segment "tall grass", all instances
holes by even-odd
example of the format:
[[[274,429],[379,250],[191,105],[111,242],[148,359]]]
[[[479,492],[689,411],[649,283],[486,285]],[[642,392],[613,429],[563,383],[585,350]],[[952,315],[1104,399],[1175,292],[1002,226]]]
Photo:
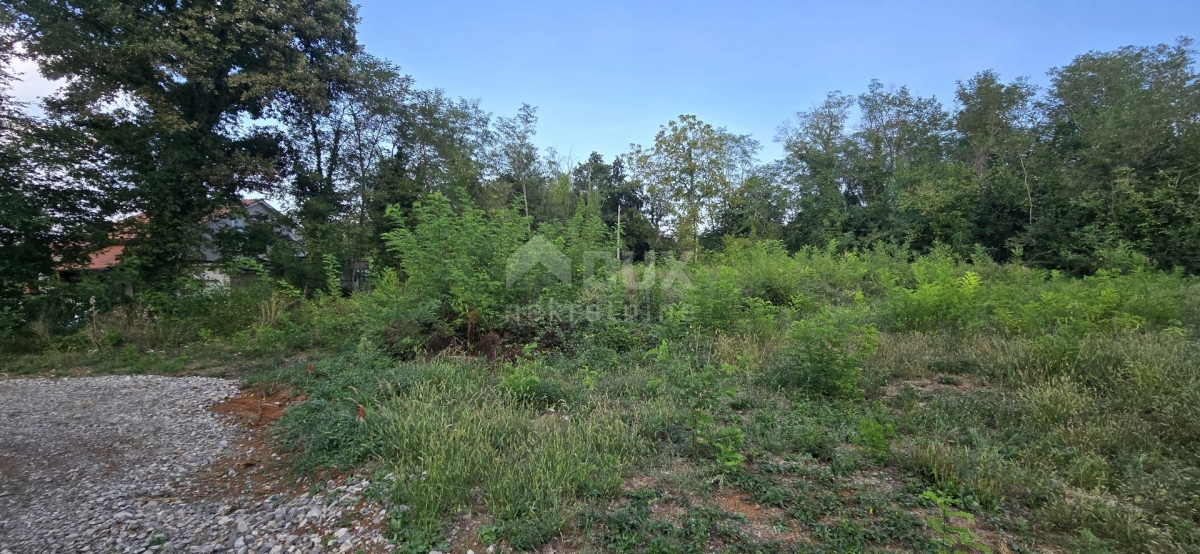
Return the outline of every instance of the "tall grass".
[[[620,488],[622,470],[637,453],[638,443],[626,424],[608,407],[596,406],[583,410],[542,411],[528,406],[511,394],[467,380],[451,382],[422,382],[403,392],[384,390],[385,401],[369,407],[372,432],[380,439],[380,457],[397,478],[391,492],[394,501],[410,508],[399,524],[428,530],[438,526],[437,518],[451,511],[469,507],[486,511],[501,529],[501,534],[518,549],[541,544],[558,533],[571,513],[575,499],[586,497],[610,497]]]

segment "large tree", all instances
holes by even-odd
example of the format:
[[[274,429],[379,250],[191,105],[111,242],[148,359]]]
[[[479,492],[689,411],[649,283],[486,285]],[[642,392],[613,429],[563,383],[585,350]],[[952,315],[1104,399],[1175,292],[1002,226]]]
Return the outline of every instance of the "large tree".
[[[692,249],[694,256],[699,254],[700,236],[706,227],[711,226],[716,213],[729,202],[733,192],[751,173],[759,144],[747,135],[737,135],[699,120],[695,115],[683,115],[660,128],[648,158],[649,177],[670,196],[677,240],[681,247]]]
[[[366,54],[358,54],[347,87],[334,93],[326,105],[313,105],[306,103],[289,105],[286,115],[295,170],[290,192],[296,200],[308,262],[308,277],[315,278],[314,286],[323,282],[323,258],[330,254],[345,262],[363,260],[375,254],[387,221],[377,198],[385,163],[395,156],[399,130],[411,106],[414,82],[391,63]]]
[[[106,174],[86,147],[86,139],[74,129],[53,125],[26,115],[23,107],[8,95],[9,76],[0,71],[0,261],[0,343],[7,332],[53,308],[43,303],[44,294],[61,284],[54,277],[56,269],[75,267],[87,260],[89,245],[101,245],[108,239],[107,223],[103,216],[112,210],[106,199]]]
[[[593,207],[600,218],[618,239],[618,249],[623,257],[641,259],[654,245],[655,234],[651,225],[642,212],[645,201],[639,182],[630,180],[625,168],[625,162],[618,155],[611,164],[605,162],[603,156],[597,152],[592,152],[586,160],[575,167],[571,177],[572,189],[588,206]]]
[[[784,240],[792,250],[807,246],[823,246],[830,241],[842,236],[847,218],[848,166],[852,143],[847,130],[847,122],[854,104],[854,97],[835,91],[829,93],[823,102],[809,110],[797,113],[794,122],[785,123],[779,130],[776,140],[784,145],[785,156],[778,166],[779,177],[792,188],[793,216],[784,232]]]
[[[1006,257],[1012,249],[1023,249],[1026,232],[1033,221],[1035,208],[1034,191],[1038,185],[1037,160],[1034,156],[1038,145],[1037,123],[1038,115],[1034,106],[1036,88],[1021,78],[1005,84],[995,72],[985,71],[957,85],[956,100],[959,108],[954,117],[956,136],[952,158],[970,168],[975,174],[977,195],[973,224],[975,228],[973,241],[982,245],[999,258]],[[959,183],[967,179],[960,174]]]
[[[1051,85],[1041,108],[1046,119],[1044,154],[1049,158],[1043,175],[1045,194],[1033,224],[1031,242],[1040,263],[1088,272],[1103,263],[1104,254],[1125,245],[1148,255],[1163,268],[1178,266],[1200,272],[1200,163],[1200,81],[1192,41],[1180,40],[1177,44],[1140,48],[1128,47],[1112,52],[1093,52],[1077,57],[1070,65],[1050,71]]]
[[[936,99],[916,96],[905,87],[886,87],[878,81],[871,81],[867,91],[856,97],[860,120],[853,136],[854,146],[851,153],[849,167],[850,176],[846,188],[849,210],[848,224],[862,246],[880,240],[897,240],[903,238],[902,227],[895,225],[896,198],[906,189],[910,189],[922,182],[929,167],[942,162],[945,151],[945,143],[949,130],[948,116]]]
[[[541,200],[541,193],[546,187],[546,174],[536,146],[531,141],[535,135],[537,122],[536,108],[524,103],[515,117],[501,117],[497,119],[495,127],[496,142],[491,154],[497,179],[496,199],[506,205],[512,197],[518,200],[525,216],[531,218]]]
[[[242,191],[271,191],[279,185],[288,170],[282,133],[270,122],[286,105],[301,104],[323,107],[347,80],[351,58],[358,48],[355,36],[356,9],[346,0],[235,0],[184,2],[157,0],[9,0],[17,16],[15,23],[27,53],[47,77],[65,81],[64,89],[46,103],[50,113],[86,131],[125,185],[116,197],[124,210],[147,214],[137,242],[130,249],[144,276],[159,283],[181,274],[203,238],[198,223],[221,205],[235,201]]]

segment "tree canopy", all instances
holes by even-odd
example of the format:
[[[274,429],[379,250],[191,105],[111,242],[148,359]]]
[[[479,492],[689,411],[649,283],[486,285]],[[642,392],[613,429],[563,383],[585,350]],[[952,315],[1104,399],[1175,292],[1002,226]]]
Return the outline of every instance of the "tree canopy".
[[[201,222],[251,192],[283,201],[300,243],[274,246],[268,269],[311,292],[327,287],[330,258],[340,267],[402,268],[404,261],[384,241],[410,222],[414,207],[435,193],[457,212],[517,210],[529,233],[594,229],[618,256],[642,259],[651,251],[701,256],[730,236],[779,239],[792,251],[808,248],[865,249],[878,244],[904,245],[918,253],[940,249],[1088,275],[1134,252],[1159,269],[1200,273],[1200,80],[1192,41],[1085,54],[1050,72],[1048,88],[985,70],[958,84],[950,106],[905,87],[870,81],[858,95],[834,91],[780,127],[781,160],[760,160],[760,142],[688,113],[669,120],[646,144],[607,158],[596,151],[579,161],[536,146],[538,110],[525,104],[512,117],[489,114],[475,100],[455,99],[444,91],[420,87],[395,64],[362,51],[355,36],[356,10],[347,0],[186,2],[89,0],[8,0],[2,9],[6,57],[18,52],[65,86],[45,103],[44,116],[29,116],[7,96],[0,98],[0,210],[6,262],[2,276],[9,307],[61,267],[112,241],[116,221],[140,212],[120,229],[128,247],[121,263],[147,285],[162,288],[187,275],[205,239]]]

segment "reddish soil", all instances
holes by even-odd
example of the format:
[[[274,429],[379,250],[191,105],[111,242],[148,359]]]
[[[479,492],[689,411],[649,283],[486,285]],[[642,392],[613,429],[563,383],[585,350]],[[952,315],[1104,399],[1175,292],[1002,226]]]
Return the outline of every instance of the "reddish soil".
[[[254,428],[260,428],[265,427],[282,417],[285,407],[291,403],[307,400],[304,396],[289,389],[282,389],[268,396],[259,386],[246,391],[240,396],[224,401],[213,406],[212,411],[219,413],[233,416],[241,423]]]
[[[298,479],[293,475],[284,455],[276,453],[277,447],[269,432],[270,425],[281,418],[287,405],[293,402],[302,401],[305,397],[289,389],[284,389],[268,395],[260,388],[250,388],[240,395],[212,406],[212,412],[233,416],[247,432],[231,445],[230,454],[217,460],[193,480],[192,493],[198,496],[259,499],[278,493],[292,493],[305,489],[314,479]]]
[[[782,509],[770,507],[764,507],[756,503],[748,502],[744,494],[740,491],[729,489],[715,498],[717,505],[725,512],[740,514],[744,516],[746,520],[744,530],[759,540],[766,541],[778,540],[789,547],[806,540],[805,536],[790,525],[782,528],[776,526],[778,521],[788,521]]]

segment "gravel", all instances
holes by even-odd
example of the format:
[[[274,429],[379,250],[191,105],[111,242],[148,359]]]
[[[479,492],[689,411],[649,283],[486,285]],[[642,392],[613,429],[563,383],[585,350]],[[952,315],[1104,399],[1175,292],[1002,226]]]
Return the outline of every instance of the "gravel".
[[[370,489],[370,481],[355,477],[324,483],[320,493],[234,493],[205,479],[214,466],[256,450],[246,439],[249,431],[230,417],[211,412],[212,405],[240,394],[234,381],[197,377],[108,376],[64,379],[0,379],[0,554],[43,552],[126,552],[247,553],[389,551],[392,546],[379,534],[386,520],[386,508],[363,498]]]

